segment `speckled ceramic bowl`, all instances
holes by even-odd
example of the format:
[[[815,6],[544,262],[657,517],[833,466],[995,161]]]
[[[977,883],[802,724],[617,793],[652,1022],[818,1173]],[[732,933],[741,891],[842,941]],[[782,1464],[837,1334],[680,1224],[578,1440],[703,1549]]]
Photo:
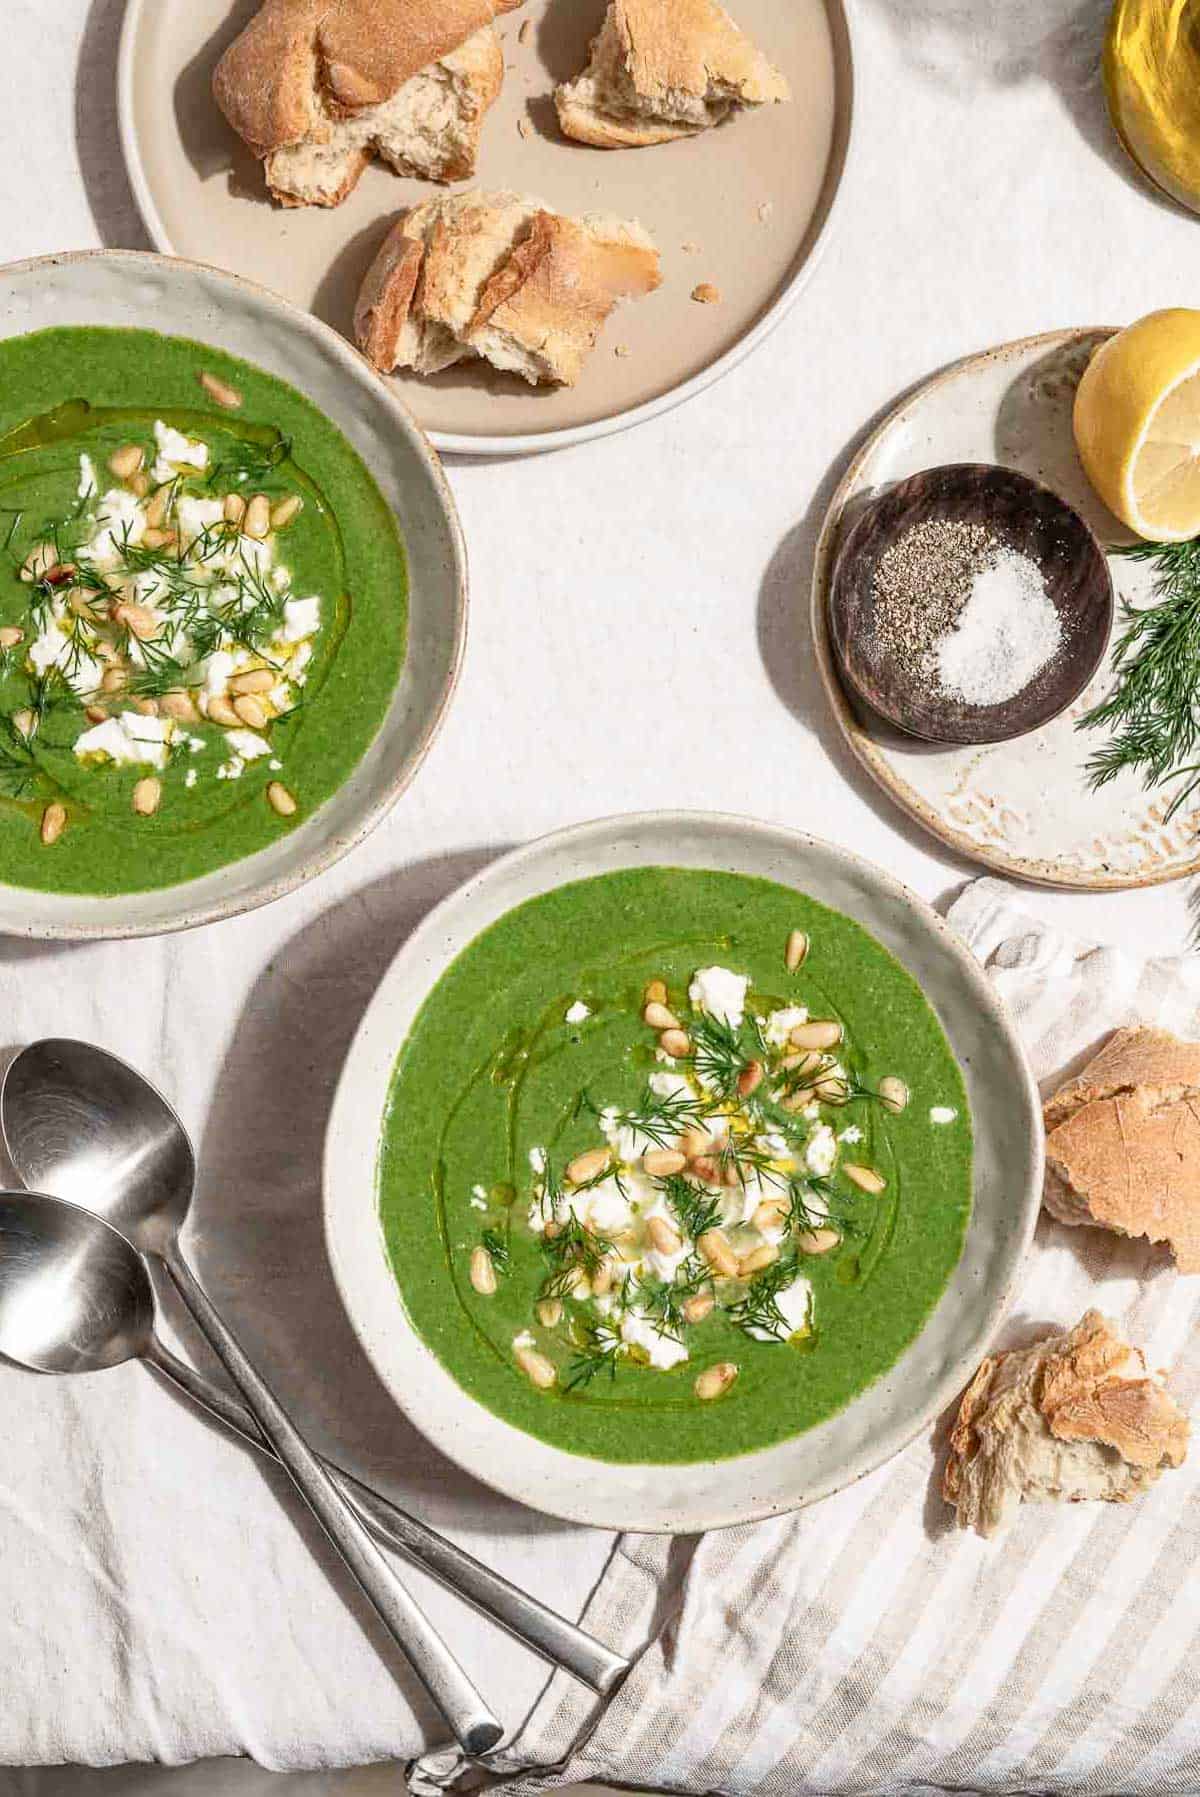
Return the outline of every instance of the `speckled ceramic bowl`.
[[[406,1415],[450,1458],[507,1495],[555,1515],[595,1526],[678,1533],[736,1524],[800,1507],[848,1484],[889,1458],[952,1401],[978,1364],[1009,1301],[1039,1211],[1043,1153],[1038,1094],[1011,1023],[980,967],[932,910],[887,875],[836,846],[777,827],[714,814],[658,813],[578,825],[501,858],[438,907],[405,944],[382,981],[352,1046],[335,1099],[325,1154],[325,1229],[332,1267],[351,1322],[380,1377]],[[728,870],[793,885],[860,922],[910,970],[938,1014],[965,1076],[975,1131],[974,1211],[961,1261],[926,1327],[890,1372],[838,1414],[812,1430],[760,1452],[705,1464],[632,1466],[576,1456],[528,1436],[486,1409],[460,1387],[410,1326],[386,1256],[376,1204],[376,1161],[394,1061],[426,996],[452,961],[478,934],[514,907],[565,882],[635,866],[664,865]]]
[[[465,551],[455,509],[437,457],[410,416],[359,355],[330,328],[249,281],[199,265],[137,252],[99,251],[40,258],[0,268],[0,340],[51,326],[90,325],[142,328],[209,341],[299,389],[336,424],[365,462],[398,518],[409,564],[409,653],[376,739],[348,779],[318,811],[267,849],[192,881],[148,892],[111,897],[46,893],[0,884],[0,933],[66,939],[150,935],[192,927],[243,912],[281,896],[325,870],[366,836],[401,795],[427,751],[452,696],[464,648],[467,602]]]

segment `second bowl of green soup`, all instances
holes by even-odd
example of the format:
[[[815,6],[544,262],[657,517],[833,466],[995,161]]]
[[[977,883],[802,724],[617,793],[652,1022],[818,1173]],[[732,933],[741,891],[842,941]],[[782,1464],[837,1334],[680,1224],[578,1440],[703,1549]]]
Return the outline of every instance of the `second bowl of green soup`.
[[[327,1157],[329,1235],[336,1276],[364,1343],[401,1405],[449,1454],[514,1496],[582,1521],[638,1528],[694,1529],[770,1513],[818,1496],[881,1460],[947,1401],[988,1341],[1037,1211],[1040,1155],[1035,1092],[1013,1034],[981,972],[931,913],[881,874],[831,846],[762,825],[682,814],[588,825],[503,859],[434,914],[401,953],[368,1014],[339,1092]]]
[[[465,566],[456,519],[437,462],[414,425],[336,334],[239,279],[161,258],[106,252],[41,260],[0,271],[0,923],[0,929],[59,936],[148,933],[212,920],[268,900],[322,870],[369,830],[411,777],[445,708],[456,676],[465,624]]]

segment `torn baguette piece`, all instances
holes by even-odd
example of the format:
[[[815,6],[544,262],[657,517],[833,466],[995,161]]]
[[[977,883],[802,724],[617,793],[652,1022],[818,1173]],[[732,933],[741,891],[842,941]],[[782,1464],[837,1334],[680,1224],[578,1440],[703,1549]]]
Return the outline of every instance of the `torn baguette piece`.
[[[532,383],[574,384],[607,319],[620,300],[646,294],[660,285],[659,256],[651,238],[638,223],[596,213],[569,219],[526,195],[475,191],[426,202],[401,216],[390,231],[364,281],[355,312],[355,340],[382,373],[405,367],[429,375],[460,361],[481,358]]]
[[[717,124],[735,111],[790,99],[790,89],[783,75],[758,51],[717,0],[611,0],[603,26],[592,44],[588,66],[579,77],[556,88],[555,99],[561,130],[572,139],[600,148],[644,147],[695,134]]]
[[[338,205],[347,195],[376,154],[401,173],[442,181],[459,180],[473,173],[484,118],[503,84],[503,53],[491,21],[522,0],[267,0],[218,62],[213,81],[214,96],[228,120],[264,165],[269,190],[285,206]]]
[[[1044,1106],[1046,1145],[1045,1207],[1059,1221],[1072,1226],[1093,1224],[1127,1236],[1169,1243],[1181,1272],[1200,1272],[1200,1043],[1184,1042],[1165,1030],[1136,1027],[1117,1030],[1077,1077],[1062,1087]]]
[[[1071,1331],[1054,1334],[1028,1348],[984,1359],[961,1401],[942,1484],[943,1497],[956,1509],[958,1524],[990,1538],[1010,1525],[1022,1502],[1127,1502],[1156,1482],[1163,1468],[1181,1466],[1186,1456],[1191,1426],[1158,1375],[1150,1374],[1142,1352],[1123,1341],[1114,1324],[1091,1309]]]

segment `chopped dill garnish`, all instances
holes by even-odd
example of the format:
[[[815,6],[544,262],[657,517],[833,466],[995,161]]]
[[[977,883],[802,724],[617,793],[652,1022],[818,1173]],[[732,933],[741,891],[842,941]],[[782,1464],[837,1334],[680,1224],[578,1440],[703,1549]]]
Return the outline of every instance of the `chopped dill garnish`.
[[[708,1090],[728,1103],[736,1099],[738,1081],[746,1066],[748,1057],[743,1050],[739,1033],[728,1022],[701,1012],[686,1025],[693,1044],[693,1063],[697,1077]]]
[[[722,1211],[719,1197],[704,1189],[693,1185],[681,1175],[676,1174],[655,1182],[685,1233],[695,1241],[709,1231],[721,1227]]]
[[[553,1237],[541,1236],[543,1250],[554,1264],[554,1268],[547,1276],[538,1294],[542,1299],[571,1297],[580,1274],[589,1279],[597,1273],[606,1257],[614,1252],[614,1244],[606,1238],[587,1230],[573,1214],[561,1224]]]
[[[755,1276],[745,1296],[727,1310],[728,1317],[736,1326],[748,1332],[757,1329],[780,1341],[785,1341],[796,1331],[787,1321],[778,1305],[778,1296],[800,1276],[800,1261],[796,1252],[789,1252]]]
[[[579,1349],[567,1367],[567,1375],[563,1382],[563,1390],[568,1392],[591,1383],[597,1377],[607,1372],[611,1380],[615,1378],[618,1360],[624,1345],[619,1335],[611,1326],[603,1322],[589,1322],[579,1326]]]
[[[10,799],[28,798],[36,788],[39,770],[27,743],[9,717],[0,717],[0,795]]]
[[[648,1083],[636,1108],[629,1110],[603,1110],[596,1106],[586,1091],[580,1094],[576,1115],[582,1107],[598,1118],[609,1116],[620,1126],[635,1132],[662,1148],[671,1148],[678,1137],[712,1111],[715,1105],[685,1092],[666,1095],[656,1094]]]
[[[511,1252],[507,1241],[501,1231],[493,1227],[485,1230],[482,1235],[482,1244],[489,1254],[497,1274],[504,1276],[511,1270]]]

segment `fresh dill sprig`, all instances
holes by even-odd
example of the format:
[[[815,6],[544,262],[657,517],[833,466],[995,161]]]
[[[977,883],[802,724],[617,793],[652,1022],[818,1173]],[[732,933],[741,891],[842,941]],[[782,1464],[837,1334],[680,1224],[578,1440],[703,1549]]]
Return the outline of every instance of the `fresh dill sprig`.
[[[723,1219],[720,1199],[707,1190],[693,1185],[681,1175],[676,1174],[655,1182],[686,1235],[696,1240],[709,1231],[720,1227]]]
[[[501,1231],[493,1227],[485,1230],[482,1235],[482,1244],[489,1254],[497,1274],[504,1277],[511,1269],[511,1253],[509,1245]]]
[[[710,1091],[727,1103],[737,1099],[738,1081],[746,1066],[748,1058],[742,1048],[739,1032],[725,1020],[700,1012],[687,1026],[693,1045],[693,1063],[697,1078]]]
[[[576,1216],[572,1215],[559,1225],[556,1233],[551,1238],[542,1233],[542,1248],[554,1265],[539,1291],[539,1299],[572,1297],[579,1275],[590,1278],[598,1272],[605,1259],[614,1252],[614,1244],[606,1238],[587,1230]]]
[[[627,1292],[627,1300],[635,1303],[651,1323],[657,1334],[678,1339],[687,1325],[684,1309],[685,1303],[711,1281],[711,1271],[694,1254],[684,1262],[672,1282],[653,1278],[642,1278]]]
[[[713,1103],[684,1092],[664,1095],[656,1094],[648,1083],[635,1109],[604,1112],[597,1107],[586,1092],[580,1094],[579,1106],[585,1108],[598,1118],[605,1115],[612,1116],[617,1124],[641,1135],[660,1148],[673,1148],[678,1137],[717,1107]]]
[[[36,788],[39,770],[27,742],[9,717],[0,717],[0,795],[10,799],[23,799],[29,797]]]
[[[567,1392],[589,1384],[600,1375],[607,1373],[610,1379],[615,1379],[618,1359],[625,1345],[613,1327],[602,1322],[589,1322],[579,1326],[579,1349],[567,1367],[563,1388]]]
[[[736,1326],[748,1332],[757,1329],[780,1341],[785,1341],[795,1332],[785,1318],[778,1304],[778,1295],[793,1283],[800,1274],[799,1256],[790,1251],[754,1278],[745,1296],[727,1309],[727,1315]]]
[[[1200,786],[1200,765],[1194,756],[1200,737],[1200,538],[1180,543],[1139,543],[1114,551],[1137,561],[1154,563],[1154,604],[1142,609],[1123,605],[1122,628],[1113,652],[1114,684],[1110,694],[1081,718],[1078,728],[1112,727],[1111,739],[1088,759],[1087,772],[1092,787],[1101,788],[1127,770],[1139,773],[1145,790],[1177,779],[1184,782],[1173,795],[1164,821],[1168,821]]]

